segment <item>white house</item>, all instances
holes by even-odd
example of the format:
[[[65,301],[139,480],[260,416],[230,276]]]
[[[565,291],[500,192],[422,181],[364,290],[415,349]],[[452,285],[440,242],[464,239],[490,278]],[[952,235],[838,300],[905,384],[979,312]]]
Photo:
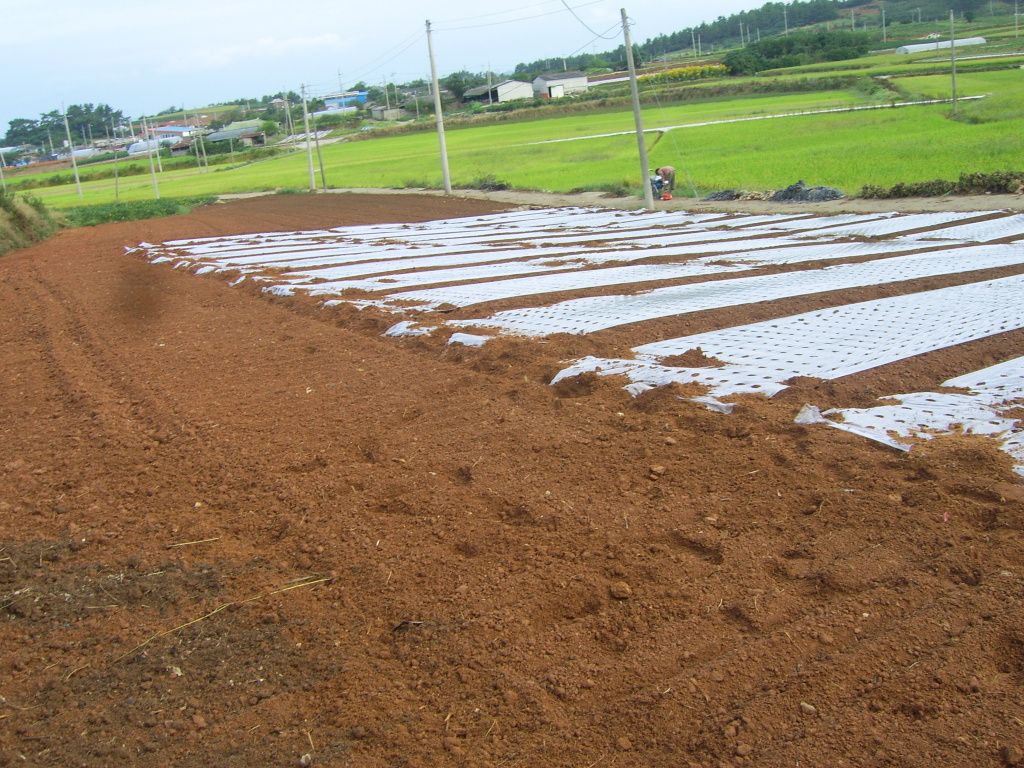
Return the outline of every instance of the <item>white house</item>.
[[[545,74],[537,76],[533,81],[532,85],[534,94],[544,98],[558,98],[588,91],[588,78],[584,73],[575,71],[566,72]]]
[[[534,88],[530,83],[514,80],[506,80],[490,86],[484,85],[469,89],[463,94],[463,101],[478,101],[484,103],[502,103],[519,99],[531,99],[534,95]]]
[[[906,54],[947,49],[952,47],[951,41],[947,40],[937,42],[905,45],[896,48],[895,54]],[[982,37],[974,37],[955,40],[956,47],[985,44],[988,41]]]

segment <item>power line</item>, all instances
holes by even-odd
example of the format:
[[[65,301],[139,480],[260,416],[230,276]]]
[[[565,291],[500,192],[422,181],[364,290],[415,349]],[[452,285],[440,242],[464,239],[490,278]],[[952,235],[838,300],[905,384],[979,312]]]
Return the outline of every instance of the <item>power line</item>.
[[[352,76],[358,80],[363,76],[378,71],[414,45],[422,40],[425,36],[425,32],[419,32],[397,44],[394,48],[382,54],[376,59],[370,61],[363,67],[355,70]]]
[[[544,5],[550,5],[554,0],[547,0],[546,2],[529,5],[524,5],[519,8],[509,8],[506,10],[501,10],[494,13],[484,13],[474,16],[464,16],[461,18],[450,18],[436,24],[458,24],[462,22],[471,22],[478,18],[487,18],[490,16],[502,16],[522,10],[528,10],[531,8],[539,8]]]
[[[617,36],[605,37],[611,30],[620,28],[620,23],[617,22],[602,35],[598,35],[583,46],[575,51],[567,55],[567,58],[574,56],[579,53],[592,44],[598,39],[613,39]]]
[[[581,25],[598,38],[607,39],[613,39],[610,37],[606,37],[602,34],[596,32],[587,25],[575,12],[568,4],[565,0],[561,0],[563,5]]]
[[[559,10],[496,22],[457,27],[449,27],[440,31],[455,31],[480,28],[494,26],[531,20],[565,12],[563,8]],[[581,4],[575,8],[587,7],[605,1],[603,0],[592,0],[592,2]]]

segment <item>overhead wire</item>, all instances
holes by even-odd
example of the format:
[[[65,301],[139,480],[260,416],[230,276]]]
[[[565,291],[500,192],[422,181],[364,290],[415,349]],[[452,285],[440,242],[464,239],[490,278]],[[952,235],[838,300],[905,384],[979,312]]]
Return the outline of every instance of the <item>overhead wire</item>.
[[[607,37],[602,34],[596,32],[587,25],[575,12],[568,4],[565,0],[561,0],[562,3],[566,10],[568,10],[574,18],[592,34],[596,35],[598,38],[607,39],[612,39]]]
[[[378,71],[414,45],[424,39],[426,35],[425,32],[419,32],[404,40],[388,51],[385,52],[362,67],[355,70],[352,76],[359,80],[365,74]]]
[[[511,19],[500,21],[465,26],[453,27],[437,27],[438,31],[456,31],[470,29],[475,29],[525,21],[563,13],[566,9],[558,9],[558,10]],[[606,0],[593,0],[590,2],[581,4],[575,7],[580,8],[604,2]]]
[[[497,12],[467,17],[463,17],[455,19],[450,19],[436,23],[444,24],[449,23],[457,23],[495,16],[507,15],[507,14],[544,6],[551,4],[555,0],[545,0],[545,2],[536,3],[529,5]]]
[[[616,36],[608,37],[603,36],[608,32],[621,26],[621,22],[616,22],[613,26],[606,30],[604,34],[596,36],[584,45],[575,51],[567,55],[567,58],[574,56],[579,53],[592,44],[598,39],[614,39]]]

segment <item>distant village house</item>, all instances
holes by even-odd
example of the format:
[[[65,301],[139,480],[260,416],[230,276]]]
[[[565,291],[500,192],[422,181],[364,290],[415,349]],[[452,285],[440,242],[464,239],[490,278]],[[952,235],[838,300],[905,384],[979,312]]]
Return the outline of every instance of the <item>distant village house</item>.
[[[578,71],[567,71],[558,73],[543,74],[536,77],[532,84],[534,94],[543,98],[558,98],[588,91],[589,86],[586,74]]]

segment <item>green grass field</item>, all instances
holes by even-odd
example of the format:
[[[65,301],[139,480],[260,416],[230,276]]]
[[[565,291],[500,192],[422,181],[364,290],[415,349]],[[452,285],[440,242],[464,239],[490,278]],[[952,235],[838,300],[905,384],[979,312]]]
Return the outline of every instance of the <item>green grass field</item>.
[[[728,187],[752,190],[778,189],[796,181],[836,186],[851,195],[867,184],[883,186],[1021,167],[1024,139],[1019,128],[1024,106],[1024,70],[1007,70],[961,73],[958,79],[959,96],[994,94],[994,98],[961,104],[964,120],[949,120],[949,105],[901,107],[823,115],[807,115],[699,126],[693,124],[878,103],[878,93],[860,89],[691,101],[647,108],[643,116],[647,130],[674,126],[693,126],[646,134],[652,168],[667,163],[679,169],[679,194],[703,194]],[[498,179],[516,188],[561,192],[626,186],[639,195],[641,181],[631,112],[620,109],[459,127],[446,132],[453,185],[475,187],[484,178]],[[369,187],[442,186],[436,133],[430,132],[324,145],[323,157],[328,185],[337,188]],[[200,174],[194,166],[159,174],[161,197],[187,197],[309,187],[306,152],[302,150],[233,169],[222,167]],[[114,201],[113,179],[83,182],[84,199],[79,200],[73,184],[31,191],[56,208]],[[947,97],[952,86],[948,74],[899,77],[893,81],[906,94]],[[120,200],[153,198],[152,182],[148,174],[119,179]],[[628,134],[553,143],[537,143],[617,132]],[[313,157],[318,187],[320,166]]]

